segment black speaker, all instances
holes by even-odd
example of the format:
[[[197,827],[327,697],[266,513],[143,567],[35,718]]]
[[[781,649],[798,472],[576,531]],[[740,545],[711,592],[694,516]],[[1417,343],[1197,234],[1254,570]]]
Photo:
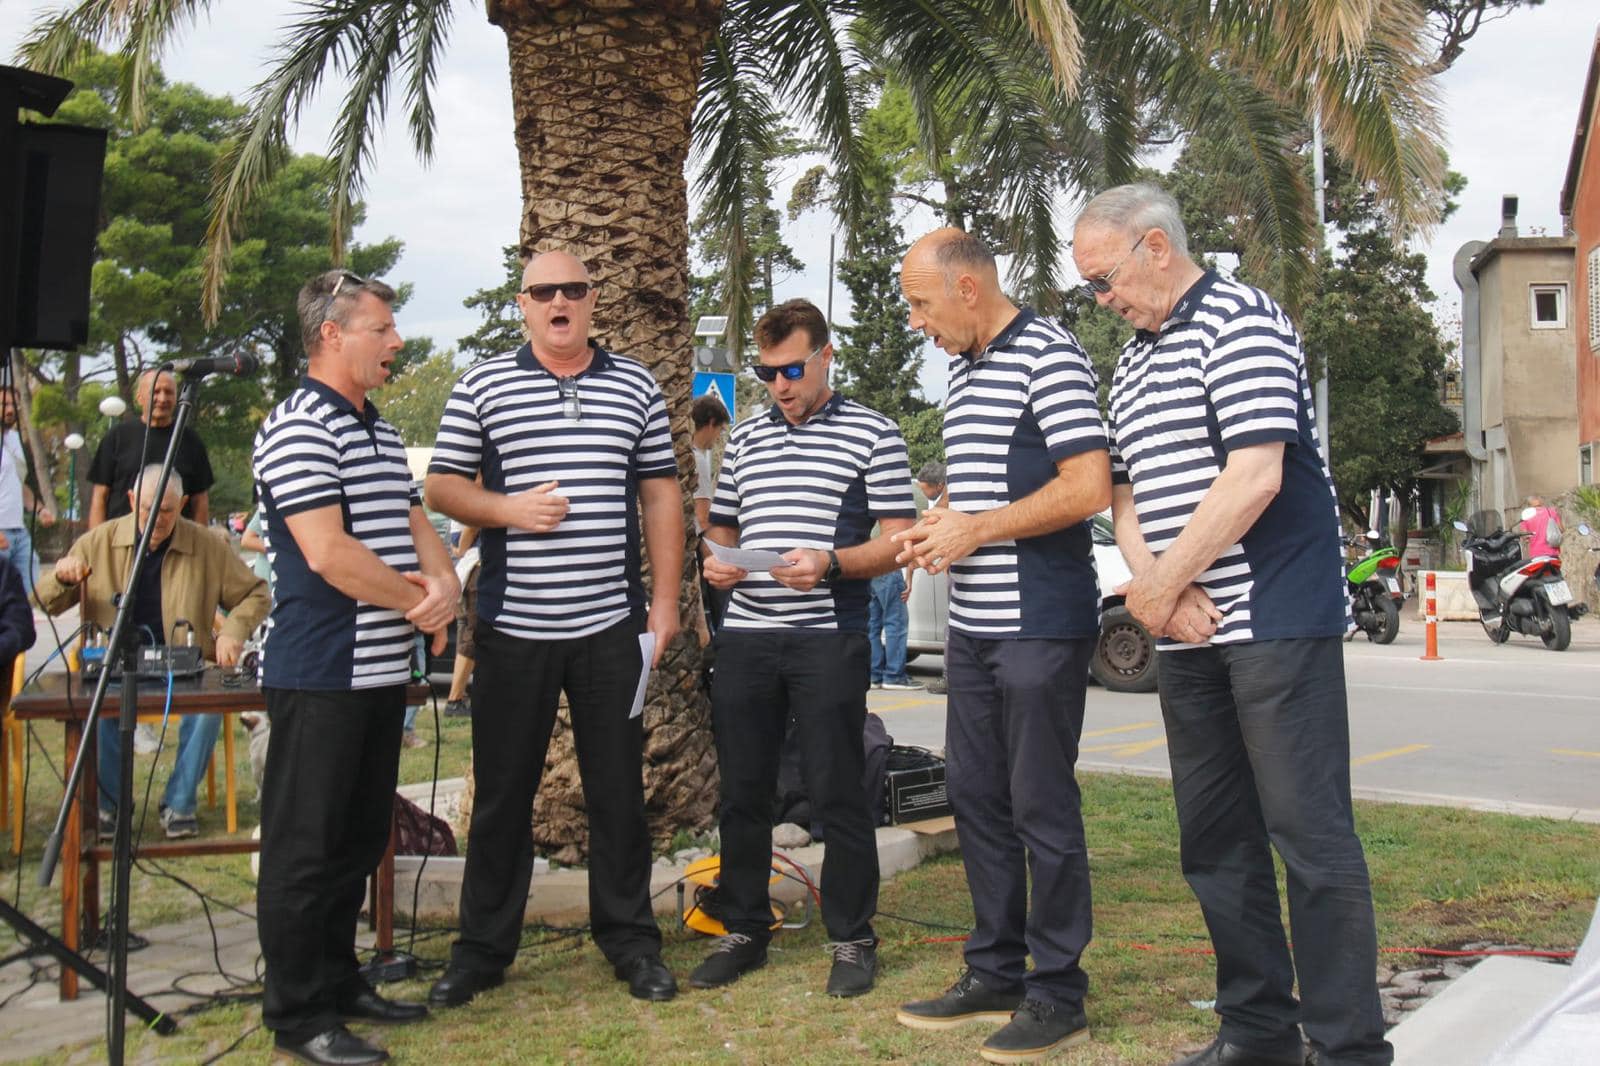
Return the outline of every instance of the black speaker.
[[[21,347],[69,349],[87,342],[89,334],[90,281],[97,235],[107,131],[77,126],[21,124],[16,129],[13,198],[10,218],[16,228],[14,290],[11,344]]]

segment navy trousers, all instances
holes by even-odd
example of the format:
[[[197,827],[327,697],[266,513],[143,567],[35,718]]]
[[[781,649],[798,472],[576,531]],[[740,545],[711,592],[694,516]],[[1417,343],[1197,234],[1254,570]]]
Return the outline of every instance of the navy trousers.
[[[951,631],[945,644],[949,686],[946,734],[947,781],[975,915],[975,927],[965,947],[965,963],[991,988],[1008,991],[1024,985],[1028,996],[1072,1009],[1083,1005],[1089,982],[1079,960],[1092,935],[1090,883],[1079,792],[1074,773],[1083,720],[1086,677],[1093,639],[982,639]]]
[[[1353,822],[1349,777],[1348,717],[1340,637],[1252,642],[1160,653],[1159,680],[1180,829],[1183,872],[1203,910],[1217,958],[1217,1008],[1224,1040],[1268,1055],[1300,1048],[1299,1024],[1326,1066],[1388,1066],[1394,1054],[1386,1039],[1376,983],[1376,932],[1368,872]],[[1271,848],[1285,861],[1293,961],[1284,935]],[[1297,970],[1301,999],[1293,996]]]

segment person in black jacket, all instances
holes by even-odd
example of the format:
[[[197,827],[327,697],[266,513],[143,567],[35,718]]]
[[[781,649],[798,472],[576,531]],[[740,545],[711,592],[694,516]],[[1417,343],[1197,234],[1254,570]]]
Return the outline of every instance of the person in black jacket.
[[[10,694],[9,682],[16,658],[33,646],[36,636],[32,613],[22,575],[4,555],[0,553],[0,678],[5,681],[7,699]]]

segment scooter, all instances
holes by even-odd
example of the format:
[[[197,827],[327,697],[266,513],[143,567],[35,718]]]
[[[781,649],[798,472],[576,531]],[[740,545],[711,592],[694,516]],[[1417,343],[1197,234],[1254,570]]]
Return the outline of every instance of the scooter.
[[[1458,519],[1452,525],[1466,535],[1462,547],[1468,561],[1468,579],[1486,634],[1493,643],[1504,643],[1512,631],[1539,637],[1546,648],[1556,651],[1566,650],[1571,640],[1571,621],[1586,612],[1586,605],[1575,602],[1569,586],[1562,576],[1560,559],[1551,555],[1524,559],[1521,540],[1527,533],[1497,529],[1485,536],[1473,536],[1469,527]]]
[[[1353,614],[1357,627],[1367,634],[1369,641],[1376,644],[1390,644],[1399,633],[1401,590],[1399,579],[1400,555],[1394,547],[1377,547],[1372,552],[1348,566],[1346,576]],[[1365,540],[1375,546],[1381,538],[1376,531],[1368,531]],[[1355,538],[1346,537],[1341,540],[1347,548],[1361,543]]]

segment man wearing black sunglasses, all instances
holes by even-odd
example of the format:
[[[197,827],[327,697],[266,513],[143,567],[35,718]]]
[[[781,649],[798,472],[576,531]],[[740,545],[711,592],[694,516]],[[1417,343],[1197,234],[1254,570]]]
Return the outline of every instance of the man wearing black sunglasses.
[[[1392,1060],[1376,985],[1377,942],[1367,866],[1353,823],[1349,775],[1349,733],[1341,638],[1350,624],[1342,577],[1337,499],[1318,444],[1305,356],[1292,320],[1266,293],[1204,268],[1190,257],[1181,213],[1174,197],[1151,183],[1108,189],[1089,203],[1075,225],[1073,259],[1100,301],[1137,329],[1119,355],[1109,397],[1115,536],[1133,575],[1125,605],[1161,641],[1158,676],[1185,875],[1204,913],[1217,958],[1216,1012],[1222,1021],[1213,1044],[1173,1066],[1298,1066],[1304,1057],[1301,1030],[1325,1066],[1387,1066]],[[1272,849],[1285,862],[1292,949],[1284,936]]]
[[[654,635],[653,666],[679,629],[677,578],[682,569],[683,511],[664,399],[649,369],[588,339],[597,296],[584,263],[566,252],[550,251],[529,260],[517,299],[530,341],[519,349],[474,365],[458,381],[444,411],[424,489],[434,508],[481,531],[474,680],[470,691],[475,792],[460,907],[461,934],[429,998],[435,1006],[456,1007],[500,983],[518,948],[534,860],[529,820],[561,694],[566,693],[589,817],[590,929],[597,945],[637,999],[670,1000],[677,986],[660,957],[661,937],[650,906],[651,843],[644,811],[642,718],[629,716],[643,662],[640,634]],[[647,595],[641,572],[641,543],[657,581]]]
[[[877,971],[876,940],[871,924],[879,882],[874,826],[864,787],[864,729],[870,662],[867,628],[870,578],[894,568],[890,534],[910,527],[915,517],[906,447],[893,420],[832,392],[826,376],[833,354],[823,313],[806,300],[792,300],[769,309],[754,326],[760,361],[753,369],[775,403],[737,426],[727,445],[706,536],[717,544],[781,552],[785,565],[750,572],[708,556],[702,570],[709,584],[734,591],[716,638],[717,666],[712,693],[713,726],[721,776],[721,903],[727,934],[689,978],[694,988],[718,988],[765,964],[772,920],[768,897],[772,804],[786,722],[794,716],[806,784],[817,820],[827,827],[821,909],[834,961],[825,991],[832,996],[856,996],[872,989]]]

